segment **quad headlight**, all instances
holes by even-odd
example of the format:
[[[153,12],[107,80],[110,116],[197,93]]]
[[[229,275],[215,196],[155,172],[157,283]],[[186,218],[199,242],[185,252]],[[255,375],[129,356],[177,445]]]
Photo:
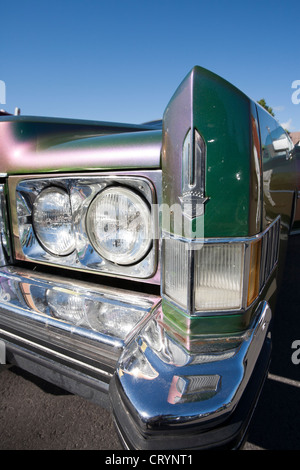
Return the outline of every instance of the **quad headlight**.
[[[97,252],[104,258],[117,264],[126,265],[135,263],[144,257],[148,251],[152,241],[150,211],[145,201],[137,194],[128,188],[120,187],[109,187],[98,194],[91,204],[87,214],[87,232],[91,242]]]
[[[158,262],[158,213],[155,187],[157,187],[160,195],[160,172],[149,172],[144,175],[124,176],[97,175],[63,176],[45,178],[35,177],[25,179],[18,177],[10,177],[10,191],[13,216],[13,228],[15,235],[14,254],[16,259],[60,266],[83,271],[143,279],[152,279],[156,273]],[[155,277],[155,283],[159,284],[159,278]],[[150,181],[153,176],[154,184]]]
[[[51,253],[55,255],[64,256],[73,252],[75,248],[75,239],[72,228],[72,214],[69,196],[67,192],[57,187],[49,187],[41,192],[34,202],[33,207],[33,226],[37,237],[44,248]]]

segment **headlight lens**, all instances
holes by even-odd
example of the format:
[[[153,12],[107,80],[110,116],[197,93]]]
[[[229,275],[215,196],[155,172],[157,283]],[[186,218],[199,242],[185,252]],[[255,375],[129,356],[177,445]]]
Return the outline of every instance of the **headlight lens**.
[[[36,199],[33,205],[33,224],[36,235],[43,247],[52,254],[60,256],[64,256],[70,254],[75,248],[75,239],[72,228],[72,217],[70,201],[68,193],[61,189],[56,187],[52,187],[43,190]]]
[[[109,187],[98,194],[91,204],[87,214],[87,232],[94,249],[104,258],[119,265],[127,265],[135,263],[142,259],[148,251],[152,240],[151,232],[150,211],[145,201],[138,195],[130,189],[121,187]]]
[[[91,174],[69,177],[65,175],[46,178],[32,178],[23,180],[18,177],[11,177],[9,182],[13,215],[13,219],[17,222],[14,249],[16,259],[60,266],[93,273],[139,279],[153,279],[154,284],[159,284],[159,275],[154,278],[158,265],[158,233],[159,215],[155,187],[151,181],[152,177],[158,189],[158,197],[161,193],[160,171],[146,172],[144,176],[134,175],[117,175],[113,176],[108,173],[96,176]],[[48,210],[50,203],[52,207]]]

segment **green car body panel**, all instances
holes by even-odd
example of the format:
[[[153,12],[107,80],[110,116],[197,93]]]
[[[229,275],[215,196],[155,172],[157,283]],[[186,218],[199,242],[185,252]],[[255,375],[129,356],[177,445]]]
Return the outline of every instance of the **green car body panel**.
[[[207,146],[206,181],[206,192],[208,199],[205,208],[202,236],[207,237],[247,236],[252,234],[249,225],[250,197],[250,163],[251,144],[249,131],[250,125],[250,100],[242,93],[226,81],[197,66],[186,78],[170,102],[166,109],[163,120],[166,131],[165,150],[166,156],[163,160],[163,170],[165,165],[167,169],[164,175],[166,191],[172,191],[170,195],[166,194],[166,198],[175,203],[176,199],[175,191],[181,191],[174,185],[174,176],[169,170],[170,162],[174,157],[172,151],[176,152],[181,160],[182,143],[189,128],[193,127],[197,129],[202,136]],[[167,129],[172,126],[172,120],[178,120],[179,124],[174,129],[174,136]],[[181,168],[176,168],[179,179],[178,184],[180,184]],[[181,133],[177,132],[180,127]],[[170,141],[171,150],[168,141]]]

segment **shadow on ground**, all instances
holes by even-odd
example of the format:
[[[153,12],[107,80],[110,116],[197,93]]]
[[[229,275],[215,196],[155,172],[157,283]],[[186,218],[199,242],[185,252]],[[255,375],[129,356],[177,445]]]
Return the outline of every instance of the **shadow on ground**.
[[[282,286],[278,298],[273,327],[273,350],[270,370],[271,378],[267,379],[250,427],[248,442],[262,449],[283,450],[300,450],[300,431],[299,422],[300,388],[290,383],[295,380],[300,383],[300,365],[293,364],[292,359],[293,352],[292,343],[296,340],[300,340],[300,236],[295,236],[290,239],[287,256],[287,261]]]

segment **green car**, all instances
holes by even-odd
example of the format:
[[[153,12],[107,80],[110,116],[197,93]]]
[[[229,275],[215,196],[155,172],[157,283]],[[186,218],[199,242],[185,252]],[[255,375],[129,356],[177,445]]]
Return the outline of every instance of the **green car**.
[[[299,177],[299,159],[290,138],[270,114],[228,82],[203,68],[195,67],[182,82],[166,107],[162,120],[140,125],[7,115],[0,116],[0,234],[0,362],[14,364],[69,391],[111,408],[120,440],[126,450],[237,449],[241,447],[268,370],[271,354],[272,319],[289,235],[300,230]]]

